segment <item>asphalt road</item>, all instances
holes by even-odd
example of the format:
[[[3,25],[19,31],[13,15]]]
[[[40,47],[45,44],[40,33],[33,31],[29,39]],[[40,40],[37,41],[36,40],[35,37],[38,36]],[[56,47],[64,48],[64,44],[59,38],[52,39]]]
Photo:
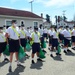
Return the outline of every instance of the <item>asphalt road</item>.
[[[47,51],[46,56],[46,58],[42,60],[45,60],[42,62],[37,62],[36,57],[35,55],[35,61],[36,63],[35,64],[31,64],[31,57],[27,58],[25,60],[25,58],[21,60],[21,62],[23,66],[17,67],[15,60],[15,54],[14,57],[12,65],[13,72],[9,73],[8,71],[9,63],[7,63],[3,62],[3,58],[4,58],[2,54],[0,65],[0,75],[75,75],[75,51],[74,50],[70,50],[73,52],[67,54],[66,56],[63,52],[63,48],[61,54],[62,54],[60,58],[60,56],[56,56],[55,52],[53,53],[54,57],[52,59],[50,56],[50,51],[48,50],[48,46],[45,50]],[[31,56],[31,52],[29,52],[27,53]]]

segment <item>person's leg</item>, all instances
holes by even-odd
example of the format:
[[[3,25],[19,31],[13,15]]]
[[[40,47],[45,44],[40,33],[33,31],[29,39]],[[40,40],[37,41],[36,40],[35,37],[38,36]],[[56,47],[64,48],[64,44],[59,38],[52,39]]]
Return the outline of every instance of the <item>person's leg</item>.
[[[58,46],[56,46],[56,55],[61,55],[60,52],[62,51],[58,50]]]
[[[15,52],[16,62],[17,60],[17,65],[20,64],[19,61],[18,56],[18,52]]]
[[[29,56],[26,52],[26,48],[24,46],[24,51],[27,57]]]
[[[32,64],[36,63],[34,61],[34,55],[36,54],[32,53]]]
[[[11,52],[10,54],[10,58],[9,62],[10,60],[9,68],[9,72],[12,72],[12,64],[13,56],[13,52]]]
[[[9,59],[5,57],[7,56],[4,54],[3,53],[4,57],[4,61],[7,62],[9,61]]]
[[[51,52],[50,56],[53,57],[53,51],[54,49],[53,45],[50,51],[51,51]]]
[[[1,52],[0,54],[0,63],[1,61]]]
[[[35,48],[36,50],[36,45],[37,44],[33,43],[32,48],[32,64],[35,64],[34,60],[34,56],[36,52]]]
[[[75,37],[73,35],[72,38],[72,49],[75,50]]]
[[[42,61],[42,60],[39,56],[39,52],[36,52],[37,57],[37,61]]]
[[[13,57],[13,52],[11,52],[10,55],[10,63],[12,63]]]
[[[74,49],[75,47],[75,41],[74,43]]]
[[[47,49],[51,50],[52,44],[49,44],[49,48]]]

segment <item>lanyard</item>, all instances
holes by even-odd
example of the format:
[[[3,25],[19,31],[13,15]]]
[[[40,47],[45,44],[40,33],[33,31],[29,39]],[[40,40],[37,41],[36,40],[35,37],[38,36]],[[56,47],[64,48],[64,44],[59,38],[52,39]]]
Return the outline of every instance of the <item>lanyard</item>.
[[[25,37],[25,34],[23,30],[21,30],[21,32]]]
[[[13,31],[15,32],[18,37],[20,36],[18,32],[17,33],[16,29],[12,27]]]

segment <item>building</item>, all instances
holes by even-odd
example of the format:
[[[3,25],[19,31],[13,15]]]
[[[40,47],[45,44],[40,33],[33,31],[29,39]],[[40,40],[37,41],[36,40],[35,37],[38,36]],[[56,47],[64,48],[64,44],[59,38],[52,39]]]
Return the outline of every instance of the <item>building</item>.
[[[75,23],[75,21],[62,21],[64,20],[61,21],[57,23],[57,27],[64,26],[62,27],[69,26],[69,28],[73,28],[73,27]]]
[[[73,28],[73,27],[75,23],[75,21],[66,21],[67,25],[68,26],[70,27],[68,28]]]
[[[32,26],[32,29],[35,25],[36,26],[40,27],[38,26],[43,23],[43,19],[41,14],[41,16],[39,16],[31,12],[27,11],[19,10],[7,8],[0,7],[0,26],[6,25],[7,26],[11,26],[11,22],[13,19],[18,21],[17,22],[18,26],[22,24],[24,24],[26,28]]]

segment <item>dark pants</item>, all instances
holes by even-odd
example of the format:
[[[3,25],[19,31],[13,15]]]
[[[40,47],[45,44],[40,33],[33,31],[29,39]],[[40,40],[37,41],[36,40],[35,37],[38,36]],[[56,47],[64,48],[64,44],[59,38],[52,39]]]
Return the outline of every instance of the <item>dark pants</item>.
[[[27,40],[24,38],[25,39],[20,39],[22,47],[26,47]]]
[[[40,52],[40,43],[33,43],[32,48],[32,53],[35,54],[36,52]]]
[[[0,53],[4,52],[6,48],[7,43],[5,42],[1,43],[0,44]]]
[[[20,45],[19,44],[19,40],[17,40],[9,39],[9,52],[19,52]]]

